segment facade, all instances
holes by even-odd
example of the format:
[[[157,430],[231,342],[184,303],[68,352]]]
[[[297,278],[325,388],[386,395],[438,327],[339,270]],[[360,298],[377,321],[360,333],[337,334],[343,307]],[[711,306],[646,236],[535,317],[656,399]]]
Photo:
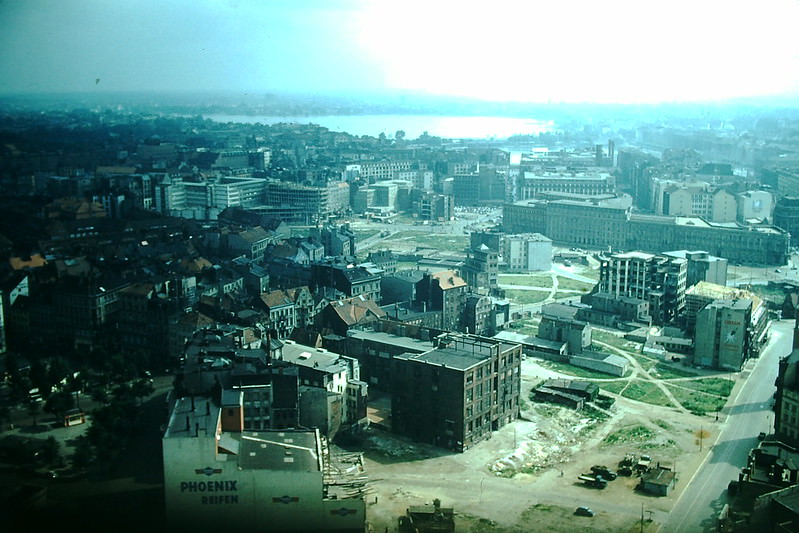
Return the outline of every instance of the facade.
[[[687,259],[686,287],[690,287],[701,281],[705,281],[713,284],[725,286],[727,282],[728,261],[723,258],[713,256],[704,251],[695,251],[679,250],[662,254],[669,257]]]
[[[266,184],[264,201],[267,205],[285,208],[295,213],[293,220],[304,220],[306,224],[313,224],[324,220],[332,213],[328,199],[329,191],[327,187],[312,187],[290,182],[276,181],[271,181]]]
[[[392,359],[392,398],[391,411],[393,431],[418,441],[461,452],[491,435],[495,431],[519,417],[521,345],[473,335],[455,335],[445,334],[438,338],[436,349],[420,354],[399,354]]]
[[[799,314],[797,314],[793,335],[793,348],[790,354],[780,359],[776,384],[777,388],[774,407],[775,415],[775,435],[781,440],[793,446],[799,445]]]
[[[175,404],[162,440],[166,526],[168,531],[198,533],[216,531],[232,528],[255,531],[310,532],[328,531],[362,533],[365,529],[365,505],[362,492],[355,490],[345,494],[329,477],[331,456],[318,430],[270,430],[254,432],[242,430],[243,405],[234,395],[229,395],[219,407],[209,398],[179,398]],[[352,467],[364,470],[357,463]]]
[[[765,302],[756,295],[748,291],[732,287],[727,287],[705,282],[700,282],[686,290],[685,303],[685,327],[687,332],[692,335],[699,329],[696,327],[698,314],[702,308],[716,300],[729,300],[748,299],[752,302],[752,306],[748,328],[750,338],[749,345],[755,356],[766,340],[768,321],[768,315]]]
[[[322,408],[328,403],[323,400],[304,402],[301,394],[300,424],[305,427],[316,427],[325,428],[328,437],[332,438],[340,427],[349,428],[360,425],[366,425],[367,419],[366,413],[368,388],[366,383],[360,380],[360,367],[358,359],[333,353],[323,349],[306,346],[285,339],[279,353],[279,359],[293,364],[299,367],[299,385],[323,390],[336,396],[339,401],[335,405],[340,406],[333,410]],[[321,416],[313,417],[314,411],[321,411]],[[302,409],[303,403],[307,404],[306,408]]]
[[[790,237],[791,245],[795,246],[799,246],[799,196],[784,196],[777,201],[774,210],[774,225],[790,233]]]
[[[260,300],[267,313],[267,328],[274,333],[278,339],[285,339],[290,337],[294,329],[297,325],[296,311],[294,299],[284,290],[277,289],[260,295]]]
[[[546,236],[559,245],[598,249],[635,250],[657,253],[667,250],[683,249],[704,250],[710,254],[736,262],[751,264],[784,265],[788,262],[790,240],[789,229],[779,226],[775,207],[775,226],[746,226],[733,223],[715,224],[697,217],[675,217],[634,214],[616,200],[600,201],[595,205],[589,202],[580,202],[571,200],[543,201],[530,200],[503,205],[503,225],[507,233],[537,232]]]
[[[748,330],[751,322],[752,300],[745,298],[733,300],[716,300],[702,308],[697,315],[696,326],[696,339],[693,360],[694,365],[719,369],[738,371],[742,368],[743,364],[750,355],[750,346],[751,336]]]
[[[737,209],[737,220],[740,222],[755,221],[761,223],[768,223],[773,220],[774,202],[774,197],[771,192],[763,190],[751,190],[736,195]]]
[[[503,237],[503,262],[510,272],[516,272],[549,271],[552,266],[552,240],[539,233],[507,235]]]
[[[420,301],[427,305],[430,310],[438,310],[442,312],[441,329],[448,331],[460,331],[461,317],[468,291],[468,284],[453,270],[444,270],[430,274],[425,274],[423,280],[417,287],[417,295]]]
[[[518,185],[518,200],[524,200],[538,198],[544,193],[553,192],[586,195],[606,194],[615,192],[615,184],[612,174],[605,172],[581,172],[573,171],[569,172],[565,170],[560,172],[540,169],[534,171],[525,171]]]

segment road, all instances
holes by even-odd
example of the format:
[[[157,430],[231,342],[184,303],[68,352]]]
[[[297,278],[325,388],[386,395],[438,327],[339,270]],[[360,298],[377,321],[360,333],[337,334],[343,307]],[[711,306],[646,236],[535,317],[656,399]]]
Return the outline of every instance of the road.
[[[715,532],[718,514],[727,502],[727,486],[729,482],[738,478],[741,468],[745,466],[748,452],[758,444],[757,435],[761,432],[770,433],[773,429],[773,414],[771,401],[775,388],[774,384],[777,375],[779,358],[789,353],[792,346],[794,320],[781,320],[771,323],[771,340],[759,359],[743,371],[750,373],[733,402],[725,408],[727,418],[710,453],[705,462],[696,473],[670,513],[660,532],[664,533]]]

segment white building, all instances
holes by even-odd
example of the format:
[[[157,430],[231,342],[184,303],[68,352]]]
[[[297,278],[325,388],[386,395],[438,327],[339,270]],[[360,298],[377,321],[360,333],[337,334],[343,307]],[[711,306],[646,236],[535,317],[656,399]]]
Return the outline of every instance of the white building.
[[[528,233],[526,234],[505,235],[503,239],[503,260],[508,270],[515,272],[546,271],[551,270],[552,262],[552,240],[540,233]]]
[[[220,406],[206,398],[180,398],[175,405],[162,441],[166,527],[169,532],[244,531],[281,531],[314,532],[328,531],[362,533],[365,529],[365,506],[362,489],[363,465],[358,456],[345,468],[331,467],[331,457],[325,441],[316,430],[296,430],[243,432],[243,394],[239,391],[226,391]],[[336,479],[334,472],[350,470],[348,479]]]

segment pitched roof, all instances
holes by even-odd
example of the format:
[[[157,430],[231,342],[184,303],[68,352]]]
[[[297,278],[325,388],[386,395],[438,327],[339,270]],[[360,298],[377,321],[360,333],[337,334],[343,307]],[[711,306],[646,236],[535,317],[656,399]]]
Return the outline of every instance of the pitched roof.
[[[451,289],[466,286],[466,282],[453,270],[444,270],[432,274],[432,277],[438,281],[441,288],[443,290]]]
[[[386,316],[386,312],[382,309],[372,300],[358,296],[348,299],[331,302],[329,305],[344,323],[350,326],[360,323],[371,318],[381,318]]]
[[[282,290],[276,290],[269,292],[260,294],[260,299],[269,309],[292,304],[293,300],[287,293]]]

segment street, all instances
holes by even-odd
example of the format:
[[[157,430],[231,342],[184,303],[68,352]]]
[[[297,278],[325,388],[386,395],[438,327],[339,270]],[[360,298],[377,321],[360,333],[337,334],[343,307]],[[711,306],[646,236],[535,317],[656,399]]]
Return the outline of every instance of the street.
[[[718,514],[727,502],[726,490],[729,482],[737,479],[741,469],[745,466],[748,452],[758,444],[757,435],[761,432],[773,432],[772,396],[775,390],[774,384],[777,375],[779,358],[788,354],[792,347],[794,320],[780,320],[772,323],[771,328],[772,339],[759,358],[743,371],[750,373],[733,402],[725,408],[727,418],[710,453],[672,510],[660,531],[664,533],[715,532]]]

